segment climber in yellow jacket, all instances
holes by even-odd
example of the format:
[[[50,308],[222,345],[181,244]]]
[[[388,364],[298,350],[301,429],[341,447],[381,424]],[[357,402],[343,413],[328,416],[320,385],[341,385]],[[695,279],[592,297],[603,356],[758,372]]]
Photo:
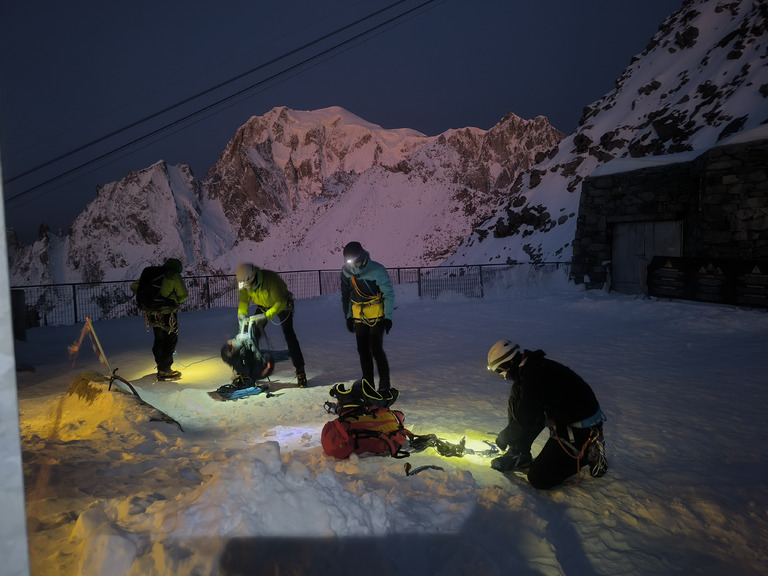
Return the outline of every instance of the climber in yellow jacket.
[[[239,291],[238,318],[240,331],[250,330],[253,338],[258,346],[258,339],[267,322],[277,318],[281,326],[292,362],[294,366],[299,387],[306,387],[307,381],[303,355],[293,325],[294,303],[293,297],[282,278],[275,272],[260,268],[252,264],[245,263],[238,266],[236,275]],[[248,316],[251,301],[256,304],[256,314]]]
[[[161,266],[148,266],[142,272],[141,278],[132,284],[131,289],[135,293],[139,309],[143,312],[148,330],[151,326],[154,334],[153,353],[157,367],[157,380],[178,380],[181,376],[181,371],[171,369],[178,340],[178,322],[177,313],[179,306],[188,299],[188,291],[181,275],[183,268],[181,261],[175,258],[170,258]]]

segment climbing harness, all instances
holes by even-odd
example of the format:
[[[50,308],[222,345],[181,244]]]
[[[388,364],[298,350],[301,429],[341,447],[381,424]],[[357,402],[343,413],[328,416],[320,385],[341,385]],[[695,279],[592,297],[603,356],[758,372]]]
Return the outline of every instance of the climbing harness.
[[[289,297],[286,309],[275,315],[270,321],[271,324],[278,326],[282,325],[284,323],[294,314],[295,306],[293,295],[289,293]],[[281,320],[280,315],[287,311],[288,313]],[[277,321],[274,320],[277,318]]]
[[[146,332],[149,333],[151,327],[155,327],[160,328],[167,332],[172,333],[178,330],[176,314],[172,312],[171,313],[155,312],[144,312]],[[169,316],[166,323],[165,316]]]
[[[363,323],[370,327],[375,326],[378,321],[384,318],[384,305],[381,293],[374,295],[365,294],[360,288],[354,275],[350,275],[350,279],[357,294],[364,301],[352,301],[352,314],[356,321]]]
[[[576,459],[576,471],[577,479],[575,483],[568,482],[574,486],[580,484],[580,470],[583,457],[587,454],[587,460],[590,464],[590,473],[594,478],[604,475],[607,470],[607,462],[605,457],[604,438],[602,431],[602,423],[607,420],[602,411],[598,410],[595,415],[582,421],[567,425],[568,441],[557,434],[557,428],[553,420],[548,422],[551,434],[555,438],[562,449],[572,458]],[[589,429],[591,433],[579,449],[576,445],[573,429]]]

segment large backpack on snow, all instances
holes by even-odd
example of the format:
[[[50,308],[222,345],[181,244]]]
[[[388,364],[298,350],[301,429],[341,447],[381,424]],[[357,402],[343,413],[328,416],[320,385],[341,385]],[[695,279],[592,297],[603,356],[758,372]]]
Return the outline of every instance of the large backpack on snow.
[[[167,271],[165,267],[161,266],[147,266],[142,272],[138,284],[136,295],[136,301],[140,310],[144,312],[154,312],[173,311],[177,306],[176,302],[172,299],[163,297],[160,294],[161,286]]]
[[[240,333],[222,346],[221,351],[222,360],[233,368],[236,374],[243,379],[254,382],[267,377],[273,372],[274,364],[270,356],[260,351],[251,337],[246,333]]]
[[[333,386],[329,391],[329,395],[336,399],[335,403],[327,402],[326,404],[329,408],[329,412],[333,411],[337,414],[355,408],[366,408],[370,407],[389,408],[399,397],[399,390],[392,388],[382,391],[378,391],[365,379],[361,379],[354,382],[351,388],[347,389],[342,382]]]
[[[347,458],[353,452],[359,454],[368,453],[386,455],[401,459],[410,455],[401,448],[414,435],[405,427],[403,412],[389,408],[399,395],[395,388],[379,394],[366,380],[358,380],[349,391],[342,384],[338,384],[330,390],[329,394],[337,399],[337,404],[328,403],[338,416],[333,420],[326,423],[321,434],[321,443],[326,454],[339,459]]]

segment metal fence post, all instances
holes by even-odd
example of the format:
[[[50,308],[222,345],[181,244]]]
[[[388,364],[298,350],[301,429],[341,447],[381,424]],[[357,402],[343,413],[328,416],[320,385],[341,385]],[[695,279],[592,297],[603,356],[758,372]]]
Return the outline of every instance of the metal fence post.
[[[421,272],[421,267],[417,267],[417,293],[419,298],[421,298],[422,294]]]
[[[76,325],[78,322],[78,316],[77,297],[77,293],[76,284],[72,284],[73,311],[74,315],[74,321]]]
[[[93,314],[93,306],[97,306],[101,313],[99,317],[105,319],[121,317],[121,314],[136,314],[136,309],[130,298],[130,291],[125,296],[121,290],[114,290],[109,287],[116,284],[125,285],[128,281],[112,281],[96,283],[68,283],[34,286],[12,287],[12,289],[23,289],[30,304],[25,304],[25,324],[29,327],[41,325],[66,325],[73,319],[77,324],[82,308],[83,318]],[[391,279],[399,285],[403,283],[403,270],[407,271],[404,282],[416,284],[418,298],[435,297],[445,290],[455,290],[470,296],[476,296],[479,282],[480,297],[485,298],[485,283],[484,268],[491,270],[489,281],[492,287],[496,281],[495,270],[509,268],[509,264],[476,264],[459,266],[394,267],[387,269]],[[237,283],[230,283],[231,275],[214,276],[206,275],[187,278],[195,280],[191,289],[191,298],[186,307],[190,310],[232,305],[238,298]],[[280,272],[287,275],[293,274],[304,288],[300,298],[311,298],[317,295],[322,296],[326,288],[332,293],[338,290],[339,272],[332,270]],[[569,262],[543,263],[545,272],[547,267],[557,269],[569,267]],[[313,286],[306,279],[316,271],[318,275],[317,285]],[[67,286],[71,286],[71,303],[66,303]],[[478,275],[473,277],[471,271],[473,267],[478,267]],[[323,281],[323,273],[329,273],[328,283]],[[79,293],[83,294],[82,306],[78,301]],[[415,269],[417,276],[414,281],[412,273]],[[220,284],[224,279],[228,285]],[[201,294],[204,289],[207,293]]]

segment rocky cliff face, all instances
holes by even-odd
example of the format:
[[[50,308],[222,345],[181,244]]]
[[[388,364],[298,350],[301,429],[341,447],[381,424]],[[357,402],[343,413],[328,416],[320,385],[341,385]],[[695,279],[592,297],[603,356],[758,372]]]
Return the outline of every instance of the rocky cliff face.
[[[277,108],[261,117],[254,117],[241,127],[201,182],[183,165],[173,167],[161,162],[100,188],[95,199],[74,222],[68,235],[60,239],[46,232],[34,246],[18,249],[12,269],[14,283],[99,281],[135,278],[144,265],[161,262],[171,254],[183,260],[187,274],[230,273],[240,260],[249,259],[276,270],[339,267],[337,252],[353,236],[388,260],[388,265],[435,264],[446,258],[501,199],[505,187],[533,164],[536,154],[555,145],[564,136],[543,118],[527,121],[510,114],[489,131],[466,127],[431,138],[409,129],[387,130],[367,122],[338,107],[306,112]]]
[[[201,185],[186,166],[168,166],[162,161],[146,169],[127,174],[121,181],[108,184],[98,190],[96,197],[75,220],[67,236],[56,236],[45,230],[32,246],[18,249],[12,267],[12,282],[22,284],[77,282],[95,282],[136,278],[144,266],[153,263],[162,263],[167,256],[174,255],[190,263],[195,262],[205,273],[208,260],[230,243],[232,239],[221,235],[223,216],[219,205],[207,198]]]
[[[643,52],[633,58],[611,92],[585,109],[577,130],[548,152],[539,157],[536,164],[509,187],[506,201],[493,216],[479,226],[461,245],[450,262],[505,261],[570,261],[582,181],[598,166],[614,158],[650,156],[709,148],[731,135],[752,129],[768,121],[768,5],[764,2],[714,2],[702,0],[689,0],[662,24]]]
[[[239,129],[205,179],[205,185],[211,196],[217,198],[225,208],[225,214],[238,231],[238,240],[262,241],[268,234],[271,227],[313,199],[323,199],[336,194],[341,184],[350,184],[349,176],[359,174],[374,166],[391,166],[408,157],[409,153],[428,142],[428,137],[411,130],[385,130],[362,121],[338,107],[314,112],[298,112],[281,106],[260,117],[253,117]]]
[[[103,187],[94,202],[76,219],[68,236],[58,237],[45,230],[34,246],[19,248],[12,256],[12,284],[134,278],[142,267],[173,254],[183,260],[187,273],[230,272],[244,259],[275,270],[339,268],[341,247],[349,240],[360,240],[376,259],[389,266],[481,263],[515,261],[570,261],[582,181],[598,166],[612,159],[706,149],[729,135],[750,130],[768,120],[768,9],[765,2],[688,0],[660,26],[644,51],[633,58],[611,92],[586,108],[576,131],[565,138],[542,117],[526,121],[510,113],[488,131],[469,127],[430,137],[408,129],[386,130],[337,107],[305,112],[279,107],[242,125],[202,182],[195,179],[185,166],[170,167],[161,162]]]

